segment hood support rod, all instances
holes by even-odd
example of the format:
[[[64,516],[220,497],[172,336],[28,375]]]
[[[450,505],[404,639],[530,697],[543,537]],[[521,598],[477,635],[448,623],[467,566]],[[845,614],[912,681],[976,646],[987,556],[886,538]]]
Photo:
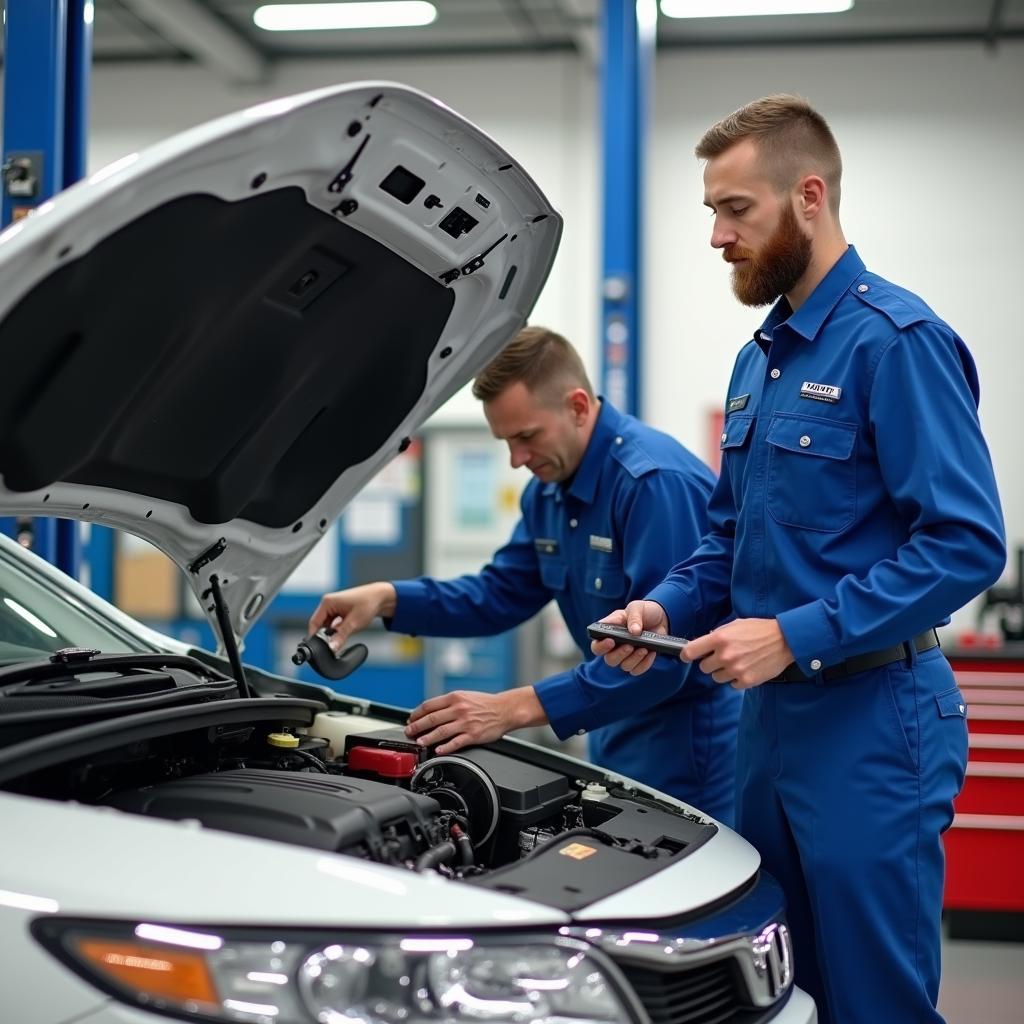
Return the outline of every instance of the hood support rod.
[[[230,620],[229,611],[223,597],[218,574],[212,574],[210,578],[210,589],[204,592],[203,597],[211,594],[225,652],[242,697],[251,697],[252,693],[245,674],[236,640]]]

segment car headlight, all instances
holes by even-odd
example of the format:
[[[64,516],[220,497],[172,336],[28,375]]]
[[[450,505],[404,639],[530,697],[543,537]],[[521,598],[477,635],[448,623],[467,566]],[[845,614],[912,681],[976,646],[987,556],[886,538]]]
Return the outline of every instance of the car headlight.
[[[186,1019],[242,1022],[246,1024],[446,1024],[471,1021],[498,1024],[542,1024],[623,1021],[632,1016],[600,956],[579,940],[553,936],[507,937],[351,935],[325,941],[321,935],[283,935],[269,939],[253,933],[213,932],[146,924],[128,925],[49,918],[35,922],[34,933],[48,948],[94,984],[126,1002]]]

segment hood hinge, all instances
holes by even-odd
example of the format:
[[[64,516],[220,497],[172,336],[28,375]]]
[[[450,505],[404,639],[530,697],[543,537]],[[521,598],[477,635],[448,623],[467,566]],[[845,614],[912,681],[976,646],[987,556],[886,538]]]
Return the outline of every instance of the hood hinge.
[[[218,558],[226,549],[227,544],[226,539],[222,537],[197,557],[188,567],[190,573],[197,575],[201,569]]]

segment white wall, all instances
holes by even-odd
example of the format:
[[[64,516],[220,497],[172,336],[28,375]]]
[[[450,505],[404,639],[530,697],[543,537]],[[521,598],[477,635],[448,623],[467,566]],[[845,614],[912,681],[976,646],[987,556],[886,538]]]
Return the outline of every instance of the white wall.
[[[978,362],[982,384],[982,419],[992,448],[1012,542],[1024,539],[1024,463],[1018,458],[1024,374],[1024,323],[1016,290],[1024,268],[1024,204],[1018,196],[1024,163],[1024,44],[1007,42],[993,54],[976,45],[670,52],[658,57],[649,161],[646,332],[646,418],[706,455],[706,413],[720,406],[734,354],[760,320],[761,312],[740,307],[729,290],[727,268],[707,243],[711,227],[692,145],[709,124],[753,97],[780,90],[801,92],[830,119],[845,157],[842,223],[870,268],[918,292],[966,338]],[[596,371],[600,250],[597,89],[592,73],[572,54],[397,61],[292,63],[280,66],[272,82],[257,89],[231,88],[201,69],[185,66],[98,66],[93,76],[90,168],[198,122],[251,103],[337,81],[376,78],[407,82],[441,98],[492,134],[525,165],[566,218],[564,243],[533,319],[567,333]],[[437,415],[440,419],[479,422],[476,404],[464,392]]]
[[[1020,456],[1024,422],[1024,288],[1024,203],[1019,199],[1024,165],[1024,44],[1003,44],[994,55],[975,45],[722,51],[703,54],[675,51],[658,59],[649,171],[646,417],[702,454],[706,451],[708,409],[720,408],[734,355],[765,314],[739,305],[730,292],[727,267],[709,246],[710,214],[702,205],[702,179],[692,147],[707,126],[750,99],[775,91],[799,92],[828,117],[845,158],[841,217],[846,235],[872,270],[918,293],[965,338],[977,362],[981,381],[981,418],[993,455],[1011,542],[1024,542],[1024,461]]]

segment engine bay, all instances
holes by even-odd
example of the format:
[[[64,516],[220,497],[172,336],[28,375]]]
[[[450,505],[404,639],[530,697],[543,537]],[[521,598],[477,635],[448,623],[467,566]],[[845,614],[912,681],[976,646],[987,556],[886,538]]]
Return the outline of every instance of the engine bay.
[[[120,685],[103,684],[117,699],[96,698],[103,689],[79,670],[78,683],[91,688],[84,723],[46,734],[37,709],[22,725],[21,741],[0,750],[0,785],[23,794],[100,806],[149,817],[200,823],[204,827],[350,856],[414,871],[430,871],[469,884],[518,895],[567,911],[578,909],[643,879],[685,856],[716,833],[712,823],[551,752],[518,744],[477,747],[442,756],[409,740],[393,719],[375,718],[282,693],[232,700],[215,677],[189,689],[179,677],[165,684],[188,701],[153,708],[152,684],[145,688],[145,710],[135,714]],[[75,705],[61,708],[63,726]],[[23,715],[7,716],[9,730]],[[100,715],[97,703],[117,714]],[[33,688],[34,706],[43,695]],[[18,700],[7,693],[6,708]],[[205,690],[206,701],[191,699]]]

